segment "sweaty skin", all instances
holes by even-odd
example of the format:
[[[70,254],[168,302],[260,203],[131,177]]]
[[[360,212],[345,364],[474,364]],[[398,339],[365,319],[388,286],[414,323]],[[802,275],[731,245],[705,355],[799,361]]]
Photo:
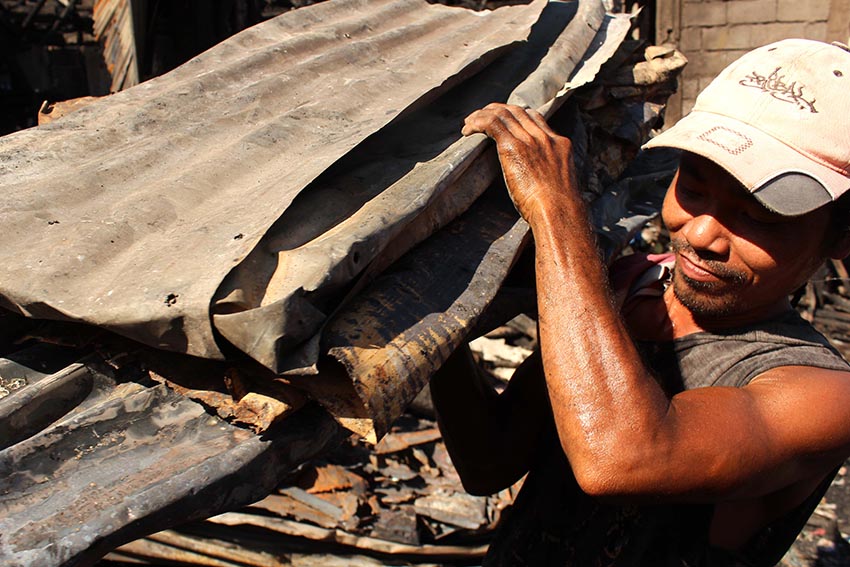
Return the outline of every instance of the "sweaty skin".
[[[713,387],[685,391],[668,399],[640,358],[632,339],[658,340],[752,323],[788,308],[787,295],[807,279],[825,257],[842,257],[848,253],[848,237],[830,238],[828,209],[793,218],[781,217],[764,208],[719,167],[697,156],[686,155],[665,199],[663,217],[675,245],[674,283],[641,319],[624,322],[612,302],[574,173],[570,141],[552,131],[538,113],[495,103],[468,116],[462,134],[484,133],[495,141],[508,190],[520,214],[528,221],[534,235],[541,355],[521,367],[502,397],[488,390],[473,371],[466,350],[454,355],[431,385],[448,447],[468,490],[481,493],[499,489],[524,474],[546,422],[547,394],[559,440],[581,489],[586,493],[617,502],[715,502],[712,544],[732,549],[740,547],[760,528],[800,503],[850,452],[850,373],[803,367],[782,367],[764,373],[744,388]]]

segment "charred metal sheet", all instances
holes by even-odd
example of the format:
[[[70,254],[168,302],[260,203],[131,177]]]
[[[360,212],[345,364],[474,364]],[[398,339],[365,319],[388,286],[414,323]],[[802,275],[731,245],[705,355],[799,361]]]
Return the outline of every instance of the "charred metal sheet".
[[[509,100],[517,88],[526,93],[522,101],[539,106],[555,95],[567,80],[591,39],[591,28],[564,30],[573,21],[578,2],[550,2],[532,29],[528,41],[427,106],[409,114],[368,139],[302,192],[249,257],[229,275],[215,296],[214,324],[227,340],[275,372],[297,372],[298,364],[310,366],[317,362],[287,355],[289,350],[314,334],[337,307],[354,279],[362,275],[366,280],[465,210],[500,173],[494,150],[481,155],[488,146],[484,137],[461,138],[460,132],[465,116],[491,102]],[[584,2],[597,10],[593,23],[598,29],[603,7],[598,2]],[[557,48],[570,36],[569,53]]]
[[[226,274],[246,257],[297,194],[334,162],[417,101],[429,100],[477,69],[511,43],[524,39],[543,7],[543,1],[481,13],[414,0],[335,0],[289,12],[236,35],[168,74],[96,102],[53,123],[0,138],[0,215],[5,231],[0,256],[2,305],[36,318],[87,321],[153,346],[209,357],[220,357],[209,317],[210,300]]]
[[[565,97],[554,98],[591,81],[620,44],[631,25],[628,16],[605,16],[601,2],[550,2],[531,31],[528,41],[434,102],[375,134],[304,191],[246,260],[231,273],[217,293],[213,324],[230,342],[275,372],[290,374],[314,373],[319,350],[314,339],[292,353],[288,352],[316,332],[349,296],[355,278],[358,289],[393,261],[465,210],[500,174],[495,152],[482,135],[461,139],[460,130],[465,116],[493,101],[523,104],[551,114]]]
[[[118,545],[160,529],[225,511],[265,496],[278,483],[278,477],[340,441],[346,435],[327,413],[312,405],[288,416],[284,427],[276,427],[263,436],[235,427],[208,413],[203,406],[163,386],[145,379],[145,372],[124,371],[135,379],[118,378],[103,362],[74,363],[56,373],[42,377],[0,401],[0,425],[4,442],[11,423],[13,439],[0,452],[0,556],[8,567],[88,565]]]
[[[527,225],[521,221],[505,196],[497,191],[485,194],[467,213],[430,238],[391,267],[329,324],[322,339],[331,356],[343,364],[367,410],[368,418],[335,413],[341,424],[375,443],[427,382],[431,375],[461,342],[498,289],[527,235]]]

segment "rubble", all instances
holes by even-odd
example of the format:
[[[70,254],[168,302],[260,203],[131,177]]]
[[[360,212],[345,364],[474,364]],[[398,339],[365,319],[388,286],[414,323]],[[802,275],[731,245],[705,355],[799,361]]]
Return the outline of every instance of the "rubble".
[[[215,565],[214,560],[262,556],[268,565],[297,563],[311,556],[316,561],[328,555],[355,565],[433,565],[464,564],[482,557],[501,516],[510,505],[521,484],[489,497],[474,497],[465,492],[447,454],[434,421],[407,414],[375,449],[351,438],[338,451],[305,465],[268,497],[237,512],[227,513],[202,522],[159,533],[121,547],[109,554],[104,562],[132,560],[152,564],[165,560],[178,561],[179,565]],[[179,549],[193,552],[177,559]]]

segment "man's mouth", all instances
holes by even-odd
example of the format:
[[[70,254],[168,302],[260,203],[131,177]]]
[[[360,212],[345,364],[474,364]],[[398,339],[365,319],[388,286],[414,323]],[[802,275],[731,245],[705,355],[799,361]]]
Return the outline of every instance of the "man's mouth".
[[[679,252],[678,256],[680,267],[683,274],[692,280],[706,283],[723,281],[723,279],[702,265],[683,254]]]
[[[680,240],[671,241],[671,247],[677,256],[677,264],[683,276],[692,281],[709,285],[718,282],[741,283],[746,280],[745,275],[717,261],[705,260],[700,259],[692,247],[687,243]]]

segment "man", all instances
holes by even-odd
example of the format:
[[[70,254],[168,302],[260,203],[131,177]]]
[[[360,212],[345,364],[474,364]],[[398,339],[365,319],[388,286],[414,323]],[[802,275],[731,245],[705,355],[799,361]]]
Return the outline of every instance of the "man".
[[[556,135],[536,112],[493,104],[467,118],[464,134],[483,132],[495,140],[509,192],[535,238],[540,350],[518,369],[506,392],[497,396],[474,372],[468,350],[456,352],[432,382],[432,392],[448,448],[467,489],[486,494],[512,484],[530,470],[512,515],[497,536],[485,565],[772,565],[782,557],[850,451],[850,367],[819,334],[794,313],[787,298],[828,258],[844,258],[850,250],[845,207],[834,202],[850,188],[850,126],[845,118],[850,88],[850,54],[842,47],[804,40],[787,40],[755,50],[731,65],[705,90],[688,116],[647,145],[684,149],[681,165],[664,201],[662,217],[670,233],[675,259],[669,286],[656,296],[635,295],[625,318],[614,308],[573,171],[569,140]]]

